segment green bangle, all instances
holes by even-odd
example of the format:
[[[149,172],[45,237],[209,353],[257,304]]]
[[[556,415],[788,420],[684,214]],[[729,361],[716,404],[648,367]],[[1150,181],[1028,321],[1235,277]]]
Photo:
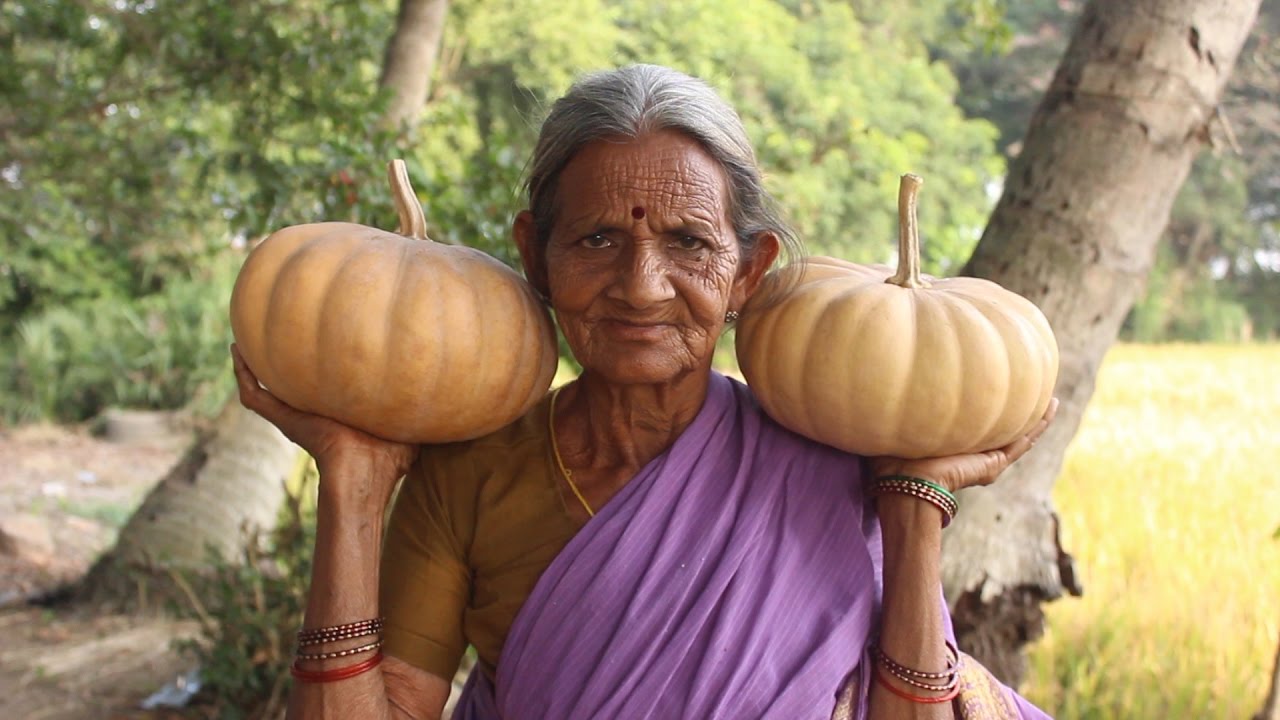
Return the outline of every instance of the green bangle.
[[[901,475],[890,475],[877,478],[877,481],[902,481],[914,484],[926,486],[935,490],[943,495],[953,503],[959,504],[954,494],[942,486],[926,479],[911,476]]]
[[[897,477],[899,478],[879,478],[871,487],[871,495],[878,497],[884,493],[901,494],[925,501],[934,506],[942,513],[942,527],[946,528],[958,511],[958,504],[941,491],[917,481],[917,479]]]

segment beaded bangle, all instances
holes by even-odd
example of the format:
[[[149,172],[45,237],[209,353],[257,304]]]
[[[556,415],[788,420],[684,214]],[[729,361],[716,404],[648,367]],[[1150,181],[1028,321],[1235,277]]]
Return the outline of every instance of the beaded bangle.
[[[949,515],[953,515],[958,509],[958,503],[927,487],[899,480],[889,480],[876,483],[875,489],[879,492],[895,492],[903,494],[909,494],[922,498],[927,498]]]
[[[891,666],[883,663],[879,666],[895,678],[904,683],[920,689],[938,692],[944,692],[952,689],[959,683],[959,672],[953,672],[947,677],[945,682],[927,682],[914,678],[902,671],[902,666]]]
[[[299,668],[296,659],[291,668],[291,675],[300,682],[309,683],[325,683],[343,680],[357,676],[374,668],[382,662],[383,656],[382,652],[378,652],[368,659],[358,664],[326,670],[310,671]]]
[[[951,701],[958,697],[960,688],[958,683],[944,695],[935,697],[931,696],[927,697],[915,695],[899,688],[889,682],[882,668],[877,668],[876,675],[877,682],[888,691],[900,698],[919,704],[939,704]]]
[[[925,480],[903,476],[890,476],[876,480],[874,487],[884,489],[906,489],[930,495],[949,509],[958,509],[958,502],[954,495],[940,486]]]
[[[318,653],[297,653],[294,657],[298,660],[314,661],[319,660],[333,659],[350,656],[373,650],[378,650],[382,645],[382,640],[377,641],[356,647],[350,648],[344,650]]]
[[[898,481],[907,482],[927,487],[937,492],[954,504],[958,504],[957,499],[953,493],[944,487],[934,482],[925,479],[912,476],[902,475],[890,475],[878,478],[879,481]]]
[[[881,669],[885,671],[898,680],[906,684],[923,690],[939,692],[946,692],[955,688],[959,682],[959,674],[953,675],[946,683],[940,684],[935,684],[927,683],[915,680],[882,666]]]
[[[380,633],[384,625],[384,618],[376,618],[335,626],[325,627],[299,631],[297,635],[297,644],[301,647],[373,635]]]
[[[905,487],[895,486],[878,488],[874,495],[893,494],[906,495],[929,503],[935,506],[941,513],[941,527],[946,528],[955,516],[953,510],[937,497],[924,492]]]
[[[949,680],[957,677],[961,666],[960,656],[957,648],[949,641],[945,641],[945,647],[950,654],[947,669],[941,672],[929,672],[912,669],[897,662],[884,652],[877,641],[871,647],[872,654],[877,661],[896,676],[902,679],[910,678],[921,681],[934,680]]]
[[[871,488],[871,495],[876,496],[886,493],[902,494],[926,501],[938,508],[943,513],[942,526],[947,527],[958,511],[958,504],[953,495],[939,486],[924,480],[902,476],[891,476],[877,479]]]
[[[379,635],[381,627],[371,627],[366,630],[356,630],[339,633],[333,633],[320,636],[314,636],[304,640],[299,635],[298,647],[306,647],[330,643],[345,640],[349,640]]]

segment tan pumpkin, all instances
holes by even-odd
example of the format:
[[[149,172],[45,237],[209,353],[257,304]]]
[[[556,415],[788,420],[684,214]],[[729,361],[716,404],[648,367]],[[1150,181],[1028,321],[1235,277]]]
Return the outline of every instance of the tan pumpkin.
[[[743,310],[736,336],[736,350],[743,375],[766,412],[780,424],[811,439],[857,454],[921,458],[987,450],[1003,446],[1028,431],[1046,411],[1057,378],[1058,348],[1048,321],[1035,305],[989,281],[964,277],[936,279],[920,274],[915,199],[921,179],[906,174],[899,193],[899,264],[896,274],[883,265],[860,265],[833,258],[815,257],[771,273]]]
[[[299,409],[327,416],[386,439],[404,442],[440,443],[477,437],[511,423],[546,394],[558,363],[555,333],[548,312],[529,285],[510,268],[479,250],[429,241],[421,208],[411,188],[403,162],[396,159],[388,170],[401,226],[395,233],[351,223],[329,222],[291,226],[275,232],[252,251],[239,274],[231,300],[232,331],[250,369],[271,392]]]

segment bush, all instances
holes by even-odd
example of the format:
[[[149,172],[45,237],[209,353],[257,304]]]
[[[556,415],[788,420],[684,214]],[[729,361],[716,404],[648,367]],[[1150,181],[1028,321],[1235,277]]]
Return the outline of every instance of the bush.
[[[176,609],[178,615],[198,619],[202,630],[196,639],[177,642],[177,648],[198,660],[202,685],[189,715],[222,720],[274,720],[282,717],[291,680],[289,671],[295,634],[302,624],[309,581],[314,540],[314,491],[318,477],[311,462],[289,488],[278,525],[265,541],[255,529],[246,529],[247,540],[242,557],[229,561],[213,553],[210,571],[199,575],[176,576],[190,603]]]
[[[1210,278],[1193,278],[1176,290],[1171,289],[1170,278],[1158,267],[1152,274],[1147,292],[1135,305],[1125,322],[1121,335],[1124,340],[1143,343],[1174,342],[1238,342],[1247,338],[1251,321],[1249,308],[1231,296],[1229,291]]]
[[[201,274],[168,282],[158,293],[134,299],[102,298],[70,306],[50,308],[19,323],[16,334],[0,352],[4,380],[0,388],[0,415],[9,422],[35,420],[78,421],[91,417],[107,406],[164,409],[182,407],[194,399],[200,406],[219,404],[231,390],[232,378],[228,349],[231,337],[227,304],[240,258],[227,254]]]

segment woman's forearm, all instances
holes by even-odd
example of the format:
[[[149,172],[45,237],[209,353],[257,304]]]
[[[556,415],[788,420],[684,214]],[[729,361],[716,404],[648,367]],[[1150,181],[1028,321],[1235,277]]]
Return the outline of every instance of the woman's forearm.
[[[901,665],[924,672],[945,672],[951,659],[945,646],[945,622],[940,597],[941,512],[931,505],[908,496],[885,494],[877,498],[884,548],[884,594],[879,645],[884,654]],[[884,687],[879,680],[872,680],[870,694],[870,717],[874,720],[950,720],[955,717],[949,702],[930,704],[912,702],[896,695]],[[943,692],[926,690],[903,683],[878,667],[872,667],[872,673],[883,673],[887,681],[903,692],[922,697],[943,696]]]
[[[368,494],[370,470],[339,469],[322,472],[316,522],[316,541],[311,580],[304,619],[304,629],[330,627],[378,617],[379,562],[386,498]],[[287,715],[290,720],[366,719],[387,720],[439,718],[439,712],[422,707],[415,708],[388,696],[389,687],[398,696],[406,685],[420,684],[403,675],[413,670],[407,666],[387,662],[352,678],[323,683],[294,682]],[[346,657],[300,662],[299,667],[311,672],[355,665],[372,657],[372,651]],[[367,644],[375,638],[365,637],[323,644],[322,652],[339,651]],[[422,705],[423,697],[410,705]]]

